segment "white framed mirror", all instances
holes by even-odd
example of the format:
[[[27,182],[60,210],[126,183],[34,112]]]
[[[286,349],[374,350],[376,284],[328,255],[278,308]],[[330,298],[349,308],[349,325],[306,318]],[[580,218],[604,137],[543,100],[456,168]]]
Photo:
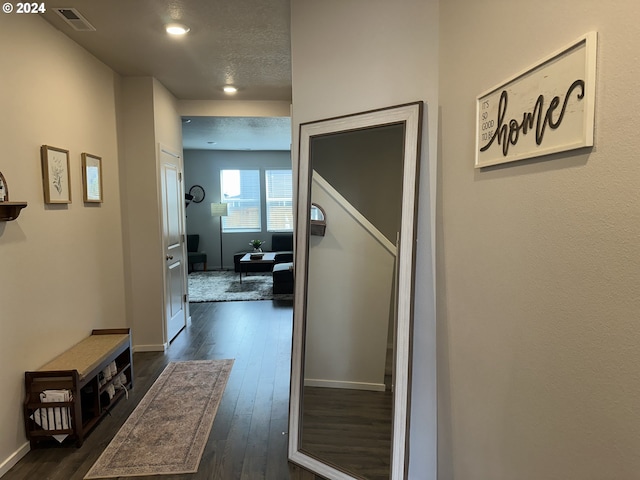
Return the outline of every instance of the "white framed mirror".
[[[402,480],[406,478],[414,272],[416,235],[416,213],[423,103],[417,102],[345,116],[301,124],[296,242],[294,328],[289,426],[289,461],[328,479]],[[320,205],[330,222],[323,236],[311,235],[311,213],[313,204]]]

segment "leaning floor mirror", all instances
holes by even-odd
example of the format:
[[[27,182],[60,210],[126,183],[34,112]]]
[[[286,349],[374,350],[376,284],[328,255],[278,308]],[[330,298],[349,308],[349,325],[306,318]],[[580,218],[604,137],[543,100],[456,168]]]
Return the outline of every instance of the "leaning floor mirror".
[[[414,271],[419,160],[423,102],[416,102],[352,115],[301,124],[300,129],[298,208],[296,239],[294,330],[289,427],[289,461],[326,479],[402,480],[406,477]]]

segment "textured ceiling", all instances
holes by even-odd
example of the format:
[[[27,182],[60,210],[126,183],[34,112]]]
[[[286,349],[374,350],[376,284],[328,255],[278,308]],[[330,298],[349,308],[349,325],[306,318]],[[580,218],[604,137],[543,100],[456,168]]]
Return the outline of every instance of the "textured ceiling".
[[[70,0],[47,0],[46,5],[47,11],[43,16],[46,20],[120,74],[124,76],[154,76],[179,99],[204,100],[230,99],[222,91],[222,86],[231,82],[240,89],[232,98],[239,100],[264,100],[291,101],[290,24],[289,0]],[[54,7],[73,7],[95,27],[97,31],[77,32],[55,13]],[[179,38],[166,35],[163,25],[177,21],[187,25],[192,29],[186,36]]]
[[[289,151],[291,144],[291,119],[287,117],[268,118],[263,117],[183,117],[183,149],[219,150],[278,150]]]
[[[122,76],[153,76],[180,100],[254,100],[291,101],[290,14],[288,0],[47,0],[44,19]],[[291,142],[291,122],[289,118],[248,118],[190,117],[191,123],[183,122],[183,145],[185,149],[228,150],[289,150]],[[54,11],[55,7],[75,8],[97,30],[93,31],[76,31]],[[187,24],[192,30],[182,38],[171,37],[165,33],[163,25],[175,22]],[[240,90],[233,96],[223,94],[222,86],[233,83]]]

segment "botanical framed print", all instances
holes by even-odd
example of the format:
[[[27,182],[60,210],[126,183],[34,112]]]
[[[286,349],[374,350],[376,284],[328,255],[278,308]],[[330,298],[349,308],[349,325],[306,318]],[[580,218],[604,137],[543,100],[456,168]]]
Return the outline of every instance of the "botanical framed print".
[[[43,173],[44,193],[45,203],[52,204],[67,204],[71,203],[70,171],[69,160],[69,151],[51,146],[43,145],[41,148],[41,153]]]
[[[82,167],[84,203],[101,203],[103,199],[101,157],[96,156],[88,153],[82,153]]]

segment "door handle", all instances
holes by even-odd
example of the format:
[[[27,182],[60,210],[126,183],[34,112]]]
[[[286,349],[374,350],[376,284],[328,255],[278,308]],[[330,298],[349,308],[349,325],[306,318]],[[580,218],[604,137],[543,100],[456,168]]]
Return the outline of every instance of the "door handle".
[[[166,260],[168,261],[173,259],[174,257],[171,255],[166,255]]]

